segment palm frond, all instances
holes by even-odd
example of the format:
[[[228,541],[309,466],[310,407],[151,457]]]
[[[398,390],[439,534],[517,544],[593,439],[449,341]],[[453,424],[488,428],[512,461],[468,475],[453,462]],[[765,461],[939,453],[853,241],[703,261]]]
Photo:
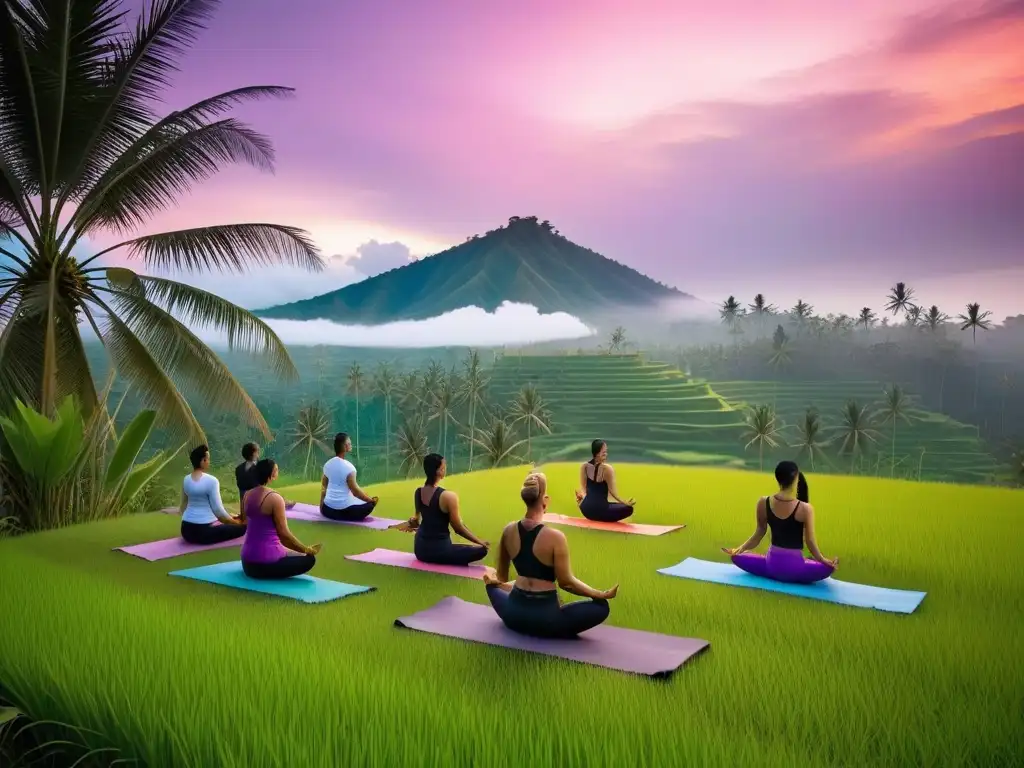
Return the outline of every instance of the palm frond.
[[[147,13],[140,14],[133,31],[112,36],[108,41],[108,58],[94,83],[83,95],[89,98],[88,108],[77,116],[85,130],[79,132],[75,171],[70,174],[58,207],[68,198],[80,199],[95,183],[153,124],[154,118],[150,105],[157,102],[170,77],[178,68],[175,61],[195,39],[218,5],[218,0],[155,0]]]
[[[180,196],[189,193],[195,184],[211,177],[227,164],[245,164],[269,173],[273,168],[273,149],[270,140],[232,117],[214,123],[154,139],[154,146],[148,148],[137,157],[123,157],[108,169],[76,211],[74,225],[77,233],[86,233],[97,228],[126,232],[134,231],[145,224],[154,214],[176,204]]]
[[[145,404],[156,410],[159,416],[159,423],[177,433],[182,432],[197,439],[204,439],[203,431],[192,411],[171,379],[150,353],[147,347],[115,313],[109,312],[106,316],[101,339],[119,373],[138,393]]]
[[[325,265],[318,249],[304,230],[290,226],[262,223],[245,223],[187,229],[144,236],[118,244],[103,251],[108,252],[120,247],[128,247],[130,257],[141,258],[148,268],[161,270],[218,271],[232,270],[240,272],[249,267],[284,263],[313,271],[321,271]]]
[[[162,370],[171,372],[170,379],[194,391],[208,407],[230,409],[240,414],[249,426],[257,428],[266,437],[270,437],[270,429],[257,406],[221,359],[182,323],[168,312],[137,293],[112,289],[110,293],[118,315],[135,336],[150,350],[156,363]]]
[[[288,382],[296,381],[301,377],[286,347],[270,326],[250,312],[216,295],[188,285],[167,279],[136,274],[127,268],[106,269],[107,280],[124,290],[136,285],[140,287],[148,300],[162,306],[165,310],[193,328],[209,328],[226,333],[229,348],[265,356],[276,375]]]
[[[25,191],[32,195],[41,194],[47,202],[51,193],[61,190],[80,157],[81,137],[71,124],[88,113],[110,51],[109,45],[122,14],[117,0],[84,0],[72,3],[12,2],[8,0],[0,8],[0,61],[3,71],[0,102],[0,146],[18,158],[21,181]]]

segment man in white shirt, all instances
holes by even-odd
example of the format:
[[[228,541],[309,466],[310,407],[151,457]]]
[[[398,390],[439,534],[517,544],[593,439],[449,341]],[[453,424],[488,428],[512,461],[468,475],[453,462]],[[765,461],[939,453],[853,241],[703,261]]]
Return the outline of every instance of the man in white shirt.
[[[367,496],[356,482],[357,469],[346,457],[353,447],[347,433],[341,432],[334,437],[335,456],[324,464],[321,488],[320,511],[323,516],[333,520],[355,522],[366,519],[374,510],[379,498]]]

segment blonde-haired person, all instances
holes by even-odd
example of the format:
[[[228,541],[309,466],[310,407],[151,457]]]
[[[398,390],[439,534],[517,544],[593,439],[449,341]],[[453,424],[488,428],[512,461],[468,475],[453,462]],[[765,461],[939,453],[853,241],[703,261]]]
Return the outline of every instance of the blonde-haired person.
[[[562,531],[544,526],[541,521],[549,503],[546,475],[532,472],[524,482],[520,494],[526,508],[523,520],[507,524],[501,535],[496,572],[487,571],[484,578],[488,597],[495,611],[509,629],[527,635],[546,638],[571,638],[600,624],[608,618],[610,609],[607,601],[617,596],[617,585],[606,591],[596,590],[576,578],[571,569],[568,543]],[[588,599],[566,604],[560,604],[557,587],[568,592]],[[517,577],[514,582],[509,581],[509,563],[515,566]]]

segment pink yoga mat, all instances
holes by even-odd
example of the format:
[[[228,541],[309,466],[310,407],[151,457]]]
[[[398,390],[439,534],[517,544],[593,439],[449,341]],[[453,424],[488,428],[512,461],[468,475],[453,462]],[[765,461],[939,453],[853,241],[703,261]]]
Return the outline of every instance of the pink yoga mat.
[[[448,597],[431,607],[410,616],[396,619],[396,626],[468,641],[552,656],[621,671],[661,678],[669,676],[691,658],[709,647],[709,642],[701,639],[679,637],[605,625],[601,625],[585,632],[573,639],[539,639],[516,633],[506,628],[490,606],[467,602],[455,597]]]
[[[477,579],[481,579],[486,570],[485,566],[477,565],[462,566],[433,564],[423,562],[417,559],[413,553],[403,552],[382,548],[378,548],[365,553],[354,555],[347,555],[345,559],[442,574]]]
[[[320,512],[319,507],[298,502],[292,509],[285,511],[288,518],[302,521],[326,523],[334,523],[357,526],[378,530],[385,530],[400,524],[406,521],[370,516],[361,521],[353,522],[332,520],[323,516]]]
[[[543,516],[543,522],[558,525],[563,525],[622,533],[650,536],[658,536],[685,528],[685,524],[675,526],[593,521],[582,517],[572,517],[558,514],[548,513]]]
[[[210,545],[196,545],[186,542],[180,537],[116,548],[115,551],[121,551],[148,561],[156,561],[193,553],[232,547],[239,547],[243,541],[242,537]]]

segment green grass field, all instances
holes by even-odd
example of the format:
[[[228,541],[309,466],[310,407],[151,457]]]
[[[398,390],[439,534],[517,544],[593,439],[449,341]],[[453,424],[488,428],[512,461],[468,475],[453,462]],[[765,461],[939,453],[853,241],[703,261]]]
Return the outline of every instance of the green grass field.
[[[661,576],[655,570],[690,556],[721,560],[720,546],[738,544],[752,531],[754,499],[771,488],[771,476],[731,470],[621,464],[621,489],[639,499],[637,522],[688,524],[682,532],[656,538],[567,529],[576,573],[597,588],[620,584],[610,624],[708,639],[712,648],[665,682],[398,629],[391,622],[451,594],[485,604],[483,588],[473,581],[347,561],[342,556],[380,546],[411,550],[412,538],[399,532],[294,523],[300,539],[325,543],[313,575],[378,587],[376,592],[322,605],[306,605],[169,577],[171,570],[232,559],[236,550],[221,550],[150,564],[109,548],[175,535],[177,519],[157,513],[0,541],[0,615],[3,620],[0,679],[34,718],[51,718],[98,730],[128,757],[156,766],[264,766],[677,765],[980,766],[1021,764],[1024,691],[1024,577],[1020,569],[1022,496],[1004,489],[823,476],[810,477],[823,550],[841,557],[839,579],[929,592],[916,614],[903,616]],[[518,490],[525,468],[450,477],[472,530],[493,541],[505,522],[519,516]],[[547,466],[555,511],[570,512],[575,465]],[[383,516],[407,516],[413,482],[377,486]],[[317,489],[307,484],[288,493],[312,501]]]
[[[547,460],[587,458],[591,440],[598,437],[608,440],[613,456],[639,461],[760,468],[757,448],[744,450],[744,410],[746,406],[774,402],[785,427],[780,448],[765,451],[765,467],[792,454],[784,441],[795,442],[795,427],[809,406],[819,409],[827,438],[840,421],[840,410],[847,400],[855,399],[863,405],[877,405],[883,398],[883,385],[875,382],[708,382],[688,378],[670,364],[646,361],[639,355],[544,356],[510,355],[498,361],[492,371],[491,394],[499,400],[511,399],[526,382],[535,383],[552,414],[553,433],[533,439],[533,458]],[[997,471],[997,462],[979,442],[975,428],[936,413],[916,410],[913,424],[898,424],[895,449],[896,477],[967,483],[991,482]],[[879,424],[878,448],[858,461],[856,473],[889,475],[892,448],[889,427]],[[850,473],[851,462],[832,453],[824,462],[819,460],[814,470]]]

